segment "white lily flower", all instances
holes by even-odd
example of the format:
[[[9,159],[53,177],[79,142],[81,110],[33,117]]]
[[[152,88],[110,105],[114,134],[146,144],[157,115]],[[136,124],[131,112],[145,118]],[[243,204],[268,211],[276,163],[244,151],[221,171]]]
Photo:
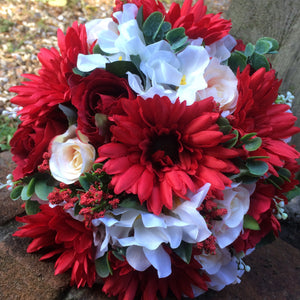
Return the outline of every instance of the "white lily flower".
[[[222,62],[226,60],[230,57],[232,49],[237,45],[237,43],[233,36],[229,35],[227,35],[220,40],[219,40],[205,47],[208,52],[210,57],[214,57],[218,58],[220,62]]]
[[[160,278],[168,277],[171,273],[171,261],[169,256],[162,246],[167,243],[171,248],[175,249],[179,247],[182,241],[189,243],[195,243],[203,241],[211,235],[204,219],[200,214],[197,209],[201,204],[205,197],[211,185],[206,184],[195,194],[190,197],[190,201],[184,201],[173,210],[171,215],[167,215],[162,213],[158,216],[146,211],[130,208],[118,208],[105,214],[104,218],[94,219],[92,222],[95,227],[99,226],[103,223],[106,227],[106,233],[105,244],[94,243],[97,245],[96,259],[104,254],[104,249],[107,249],[107,240],[114,246],[123,247],[127,247],[126,257],[129,264],[134,268],[142,272],[151,265],[156,269]]]
[[[213,221],[213,227],[212,231],[217,240],[218,245],[222,248],[226,247],[234,241],[238,236],[241,232],[243,228],[243,222],[244,216],[247,212],[249,208],[250,200],[250,196],[253,189],[252,185],[248,187],[245,185],[240,184],[232,187],[231,188],[227,188],[223,191],[224,195],[224,200],[215,200],[219,208],[225,208],[228,212],[223,216],[221,221]]]
[[[111,34],[115,33],[116,35],[118,32],[117,24],[110,18],[105,18],[103,19],[94,19],[86,23],[85,24],[87,35],[87,41],[89,45],[92,45],[97,39],[98,41],[99,34],[100,34],[105,31],[111,32],[109,33]]]
[[[231,254],[227,248],[222,249],[217,246],[216,254],[204,254],[194,256],[195,259],[201,264],[203,268],[208,274],[211,280],[210,282],[207,282],[208,287],[214,290],[219,291],[227,285],[240,282],[239,276],[240,277],[243,275],[244,271],[238,269],[237,258],[231,255]],[[202,289],[194,287],[193,290],[196,297],[204,292]]]

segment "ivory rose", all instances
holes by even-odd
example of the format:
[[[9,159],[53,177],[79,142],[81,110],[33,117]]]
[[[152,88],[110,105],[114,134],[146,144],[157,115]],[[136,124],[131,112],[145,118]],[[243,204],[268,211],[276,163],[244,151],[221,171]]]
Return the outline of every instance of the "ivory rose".
[[[49,165],[52,176],[57,180],[62,182],[66,184],[71,184],[77,181],[82,173],[86,172],[90,170],[94,162],[95,158],[95,150],[93,146],[87,143],[81,142],[76,136],[76,126],[72,125],[64,134],[56,136],[53,140],[50,146],[51,158],[50,156]]]

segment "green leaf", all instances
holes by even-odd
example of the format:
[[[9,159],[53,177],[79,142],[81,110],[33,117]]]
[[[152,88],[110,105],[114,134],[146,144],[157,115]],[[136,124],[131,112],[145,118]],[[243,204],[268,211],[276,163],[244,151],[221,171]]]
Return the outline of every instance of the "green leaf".
[[[74,206],[74,215],[77,216],[82,208],[82,207],[79,203],[79,201],[77,201]]]
[[[259,39],[256,44],[255,47],[255,52],[259,54],[267,54],[272,47],[272,43],[268,41],[263,39]]]
[[[257,177],[248,176],[244,176],[240,179],[243,179],[241,180],[243,184],[252,184],[257,182]]]
[[[262,238],[260,242],[256,244],[255,249],[257,249],[261,247],[269,244],[276,240],[276,238],[273,232],[272,231],[264,237]]]
[[[269,63],[265,56],[255,53],[251,56],[250,61],[250,63],[252,67],[256,70],[257,70],[261,68],[265,68],[267,72],[268,70],[269,72],[270,67]]]
[[[108,253],[105,254],[105,255],[95,260],[95,266],[97,274],[102,278],[106,278],[107,277],[111,274],[112,274],[112,270],[109,264],[108,257]]]
[[[98,169],[102,169],[103,168],[103,164],[101,163],[97,163],[93,165],[93,170],[96,171]]]
[[[155,12],[153,12],[145,21],[142,28],[143,35],[144,33],[146,43],[149,44],[153,43],[153,39],[154,35],[156,35],[158,30],[160,29],[164,21],[164,17],[162,13],[157,11]]]
[[[124,255],[124,254],[118,251],[112,251],[113,254],[118,260],[123,261],[125,260]]]
[[[140,203],[133,198],[127,197],[129,198],[127,198],[123,200],[119,203],[119,207],[126,208],[131,208],[139,210],[143,210],[143,208]]]
[[[29,199],[29,200],[26,201],[25,206],[25,210],[28,216],[29,215],[33,215],[38,213],[39,211],[39,209],[40,205],[38,201],[33,201]]]
[[[100,54],[104,56],[109,56],[113,55],[113,54],[106,52],[102,50],[99,44],[96,44],[93,49],[93,54]],[[83,72],[82,72],[82,73],[86,74]],[[74,70],[73,71],[74,73]]]
[[[90,188],[91,184],[86,175],[86,174],[84,175],[79,177],[79,182],[82,187],[85,191],[88,191]]]
[[[143,15],[143,4],[139,9],[137,14],[136,19],[138,25],[141,31],[142,31],[143,24],[144,20]]]
[[[248,160],[246,163],[246,165],[249,170],[249,171],[252,175],[259,176],[259,177],[264,175],[268,170],[268,166],[265,162],[257,160]]]
[[[245,56],[249,57],[252,56],[253,52],[254,54],[255,47],[252,43],[248,43],[246,46],[245,50],[244,52]]]
[[[34,193],[35,191],[35,187],[36,179],[34,176],[30,181],[28,185],[27,192],[27,196],[31,197]]]
[[[233,130],[232,134],[235,134],[235,137],[234,137],[228,141],[224,143],[224,146],[227,148],[231,148],[235,146],[238,140],[239,134],[237,130]]]
[[[30,195],[29,197],[27,193],[28,189],[28,185],[25,185],[22,190],[21,195],[22,200],[23,200],[25,201],[30,199],[31,197]]]
[[[258,159],[267,159],[271,157],[267,156],[250,156],[252,157],[248,157],[247,160]]]
[[[273,185],[278,189],[280,190],[283,188],[279,187],[285,182],[282,178],[278,177],[271,175],[273,176],[268,177],[266,180],[267,183],[271,183]]]
[[[262,139],[259,137],[255,137],[255,138],[248,140],[245,144],[245,146],[246,150],[250,151],[254,151],[258,149],[261,145],[262,143]]]
[[[78,75],[82,77],[85,77],[89,75],[91,73],[87,72],[83,72],[81,71],[76,67],[75,66],[72,70],[74,74]]]
[[[182,242],[178,248],[174,249],[174,251],[182,260],[188,264],[190,263],[192,253],[192,249],[193,245],[185,242]]]
[[[227,118],[221,117],[217,120],[217,124],[220,126],[225,126],[230,125],[230,123]]]
[[[247,141],[256,135],[258,133],[252,132],[254,133],[245,134],[245,135],[241,137],[240,141],[244,143],[245,142]]]
[[[273,38],[268,37],[264,37],[262,38],[261,38],[257,41],[261,41],[260,40],[266,41],[272,44],[272,47],[270,49],[268,53],[270,54],[273,53],[277,53],[277,51],[279,48],[279,44],[277,40]]]
[[[236,73],[238,68],[241,70],[239,71],[243,71],[244,69],[247,65],[247,57],[239,52],[235,51],[236,52],[233,52],[228,60],[228,65],[234,73]]]
[[[141,59],[139,55],[130,55],[131,62],[134,64],[138,72],[138,74],[142,80],[143,86],[145,86],[146,81],[146,77],[142,71],[141,72],[140,67]]]
[[[290,191],[285,194],[288,200],[289,201],[296,197],[297,196],[299,196],[300,194],[300,187],[298,186],[297,186],[292,190]]]
[[[12,190],[10,194],[10,198],[13,200],[16,200],[20,198],[21,197],[22,189],[23,191],[23,187],[24,186],[20,185],[18,186],[17,186]]]
[[[46,180],[45,179],[43,180],[41,179],[37,181],[35,185],[35,192],[38,198],[45,201],[48,200],[48,195],[53,191],[54,187],[48,185]]]
[[[290,182],[291,173],[288,169],[284,168],[280,168],[278,171],[279,176],[283,178],[285,180],[289,182]]]
[[[246,229],[256,230],[260,230],[260,227],[256,220],[251,216],[246,214],[244,217],[243,227]]]
[[[122,61],[116,61],[111,63],[107,63],[106,66],[106,71],[110,72],[119,77],[127,77],[127,72],[130,72],[134,74],[139,75],[139,71],[136,67],[133,62],[129,61],[124,61],[120,60]]]
[[[187,42],[188,38],[185,34],[185,28],[181,27],[177,28],[175,28],[171,30],[166,34],[166,38],[167,40],[170,44],[172,49],[176,52],[183,50],[188,44]]]
[[[229,134],[232,130],[232,126],[231,125],[228,125],[224,126],[220,126],[220,131],[225,135]]]
[[[168,32],[171,28],[171,24],[167,22],[164,22],[164,17],[162,13],[157,11],[155,12],[154,12],[147,18],[143,24],[142,28],[142,32],[143,32],[146,44],[151,44],[161,40],[164,39],[166,32]]]

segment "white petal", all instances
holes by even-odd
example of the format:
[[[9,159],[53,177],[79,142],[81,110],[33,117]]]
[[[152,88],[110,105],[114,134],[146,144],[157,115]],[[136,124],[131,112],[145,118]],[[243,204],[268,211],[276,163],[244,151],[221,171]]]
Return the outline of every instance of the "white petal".
[[[153,250],[157,248],[163,243],[167,243],[168,241],[168,236],[166,232],[163,228],[146,228],[142,225],[142,221],[138,224],[136,224],[134,232],[134,236],[138,245],[140,245],[151,250]],[[138,223],[139,220],[135,223]]]
[[[92,54],[88,55],[80,54],[78,56],[77,63],[77,67],[80,71],[85,72],[89,72],[97,68],[105,68],[105,65],[108,61],[105,57],[99,54]]]
[[[160,278],[164,278],[170,275],[172,271],[171,268],[171,260],[169,256],[162,246],[161,246],[155,250],[151,250],[144,248],[144,253],[148,260],[152,265],[155,269],[157,269],[159,279]]]
[[[126,257],[127,261],[135,270],[142,271],[146,270],[151,264],[146,257],[143,251],[143,248],[138,246],[129,246],[126,252]]]
[[[144,225],[146,228],[157,227],[165,228],[166,226],[164,219],[162,216],[157,216],[153,214],[147,213],[141,213],[142,220]]]

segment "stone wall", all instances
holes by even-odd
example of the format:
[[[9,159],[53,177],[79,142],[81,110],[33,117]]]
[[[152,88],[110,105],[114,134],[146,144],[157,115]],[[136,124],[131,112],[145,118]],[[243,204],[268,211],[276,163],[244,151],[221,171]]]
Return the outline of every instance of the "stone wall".
[[[243,39],[245,43],[251,42],[255,44],[256,40],[261,37],[266,36],[272,37],[278,40],[280,47],[279,53],[271,56],[270,59],[273,66],[278,72],[278,77],[283,79],[280,92],[285,94],[287,91],[291,91],[295,96],[293,111],[298,118],[297,126],[300,126],[300,39],[300,0],[232,0],[229,10],[225,18],[231,18],[233,25],[232,35],[237,38]],[[294,137],[293,142],[297,145],[297,149],[300,150],[300,133]]]

